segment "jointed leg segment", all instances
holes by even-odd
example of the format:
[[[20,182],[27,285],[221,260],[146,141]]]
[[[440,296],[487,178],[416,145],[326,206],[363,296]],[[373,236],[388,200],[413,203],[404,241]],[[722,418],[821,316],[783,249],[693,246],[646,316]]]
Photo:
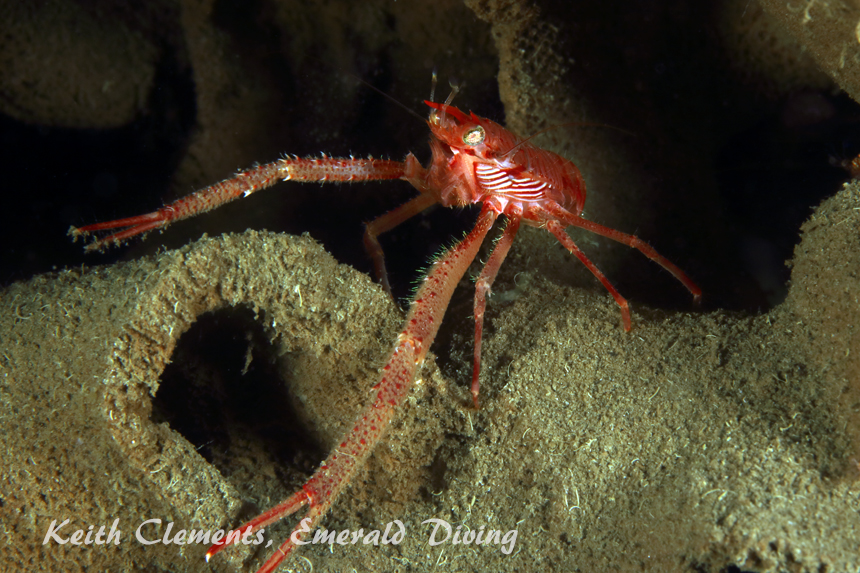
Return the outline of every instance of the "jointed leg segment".
[[[475,407],[478,408],[479,382],[481,359],[481,347],[486,298],[497,275],[500,267],[509,251],[520,225],[521,213],[516,213],[509,217],[503,234],[496,244],[476,283],[476,289],[474,301],[475,334],[474,347],[474,363],[471,390]]]
[[[702,291],[683,271],[670,261],[661,255],[649,245],[635,236],[618,231],[593,222],[563,210],[559,207],[549,210],[554,216],[568,225],[579,227],[636,249],[668,271],[690,291],[696,303],[700,301]]]
[[[365,461],[386,430],[395,413],[410,391],[430,345],[435,336],[454,290],[473,259],[496,217],[494,211],[484,208],[475,227],[459,244],[449,250],[434,263],[418,292],[406,318],[404,328],[386,365],[382,368],[380,381],[373,387],[374,400],[361,412],[353,427],[303,487],[284,502],[236,530],[241,533],[252,532],[292,514],[305,505],[309,506],[308,515],[259,571],[267,573],[273,571],[307,533],[313,529]],[[232,531],[233,537],[209,548],[207,559],[239,539]]]
[[[87,251],[100,250],[111,243],[118,243],[129,238],[169,224],[210,210],[240,197],[271,186],[281,180],[292,180],[304,182],[353,182],[402,178],[406,172],[407,162],[371,159],[335,158],[324,156],[318,158],[288,157],[238,173],[236,176],[191,194],[153,212],[144,215],[78,227],[72,227],[69,232],[73,237],[84,236],[98,231],[120,229],[107,237],[97,240],[86,247]]]
[[[570,237],[565,232],[563,226],[556,221],[550,221],[547,225],[547,229],[561,242],[563,246],[576,256],[601,283],[613,297],[620,308],[625,331],[631,331],[631,320],[629,306],[625,298],[621,296],[615,288],[604,275],[576,245]]]
[[[375,273],[386,292],[391,296],[391,290],[387,275],[383,251],[377,237],[388,231],[433,205],[437,203],[436,198],[429,194],[423,193],[404,204],[378,217],[366,225],[363,240],[366,251],[373,260]]]

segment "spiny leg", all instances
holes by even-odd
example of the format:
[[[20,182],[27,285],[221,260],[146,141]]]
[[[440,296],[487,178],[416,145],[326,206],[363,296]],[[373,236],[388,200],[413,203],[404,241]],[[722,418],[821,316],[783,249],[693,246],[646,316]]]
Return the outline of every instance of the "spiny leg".
[[[99,250],[111,243],[118,243],[126,239],[192,216],[211,210],[237,198],[271,186],[281,180],[291,180],[303,182],[353,182],[402,178],[406,171],[407,163],[387,160],[322,157],[318,158],[288,157],[238,173],[235,177],[205,188],[175,201],[153,212],[143,215],[79,227],[70,227],[69,234],[76,238],[98,231],[122,229],[96,241],[86,247],[87,251]]]
[[[593,222],[568,212],[560,208],[554,208],[549,211],[566,224],[576,226],[636,249],[668,271],[693,294],[695,302],[699,303],[702,291],[681,269],[660,254],[648,244],[633,235],[626,234]]]
[[[566,234],[562,225],[556,221],[549,221],[546,225],[548,229],[562,244],[566,248],[580,260],[604,286],[613,297],[620,308],[625,331],[631,331],[631,321],[629,307],[628,303],[602,273],[575,244],[571,238]]]
[[[486,296],[490,293],[491,287],[518,231],[522,212],[510,214],[504,232],[496,244],[476,283],[474,303],[475,330],[473,375],[471,391],[475,408],[479,407],[478,402],[482,336],[486,303]]]
[[[394,228],[400,224],[436,203],[437,199],[429,194],[422,193],[404,204],[376,218],[365,225],[365,231],[363,239],[365,249],[372,259],[376,275],[386,292],[391,296],[391,290],[384,259],[384,253],[378,240],[378,236]]]
[[[380,380],[373,388],[374,399],[357,418],[353,427],[303,487],[284,502],[230,533],[229,537],[208,549],[207,560],[227,546],[238,541],[242,534],[252,533],[293,513],[305,505],[309,505],[308,514],[259,571],[268,573],[274,570],[297,544],[303,544],[303,537],[313,529],[362,466],[380,439],[414,384],[416,375],[437,332],[454,290],[478,251],[483,240],[496,219],[496,212],[484,207],[473,230],[458,244],[450,249],[435,261],[417,293],[387,364],[383,367]]]
[[[282,503],[272,508],[235,530],[229,532],[223,540],[209,548],[205,557],[207,562],[219,551],[234,543],[238,543],[243,536],[255,532],[292,514],[312,501],[312,497],[303,489],[295,493]],[[280,545],[276,551],[264,564],[257,573],[267,573],[275,570],[283,559],[292,548],[292,536]],[[316,522],[322,515],[311,517]],[[310,516],[314,508],[309,511]],[[275,560],[277,556],[281,557]]]

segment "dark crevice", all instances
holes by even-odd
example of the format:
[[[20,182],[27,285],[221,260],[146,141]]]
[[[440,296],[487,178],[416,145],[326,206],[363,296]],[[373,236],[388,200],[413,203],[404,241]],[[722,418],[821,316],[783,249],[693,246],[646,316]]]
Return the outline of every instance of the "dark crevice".
[[[281,379],[279,370],[284,358],[278,358],[263,328],[250,309],[232,308],[202,315],[192,327],[180,338],[170,363],[163,372],[157,393],[153,399],[152,422],[166,422],[198,449],[201,455],[224,474],[229,476],[236,458],[249,457],[262,464],[264,455],[274,466],[308,471],[323,455],[322,449],[299,422],[291,404],[288,381]]]
[[[150,93],[145,112],[129,125],[112,129],[77,129],[32,125],[0,114],[0,170],[3,174],[4,221],[0,228],[0,240],[4,247],[4,255],[0,260],[0,285],[65,267],[111,263],[121,259],[124,252],[115,248],[102,255],[85,255],[80,242],[74,244],[66,234],[70,223],[76,225],[128,215],[139,210],[139,196],[147,196],[153,188],[164,188],[179,162],[195,120],[196,110],[194,89],[189,70],[181,66],[172,52],[167,51],[157,67],[154,90]]]

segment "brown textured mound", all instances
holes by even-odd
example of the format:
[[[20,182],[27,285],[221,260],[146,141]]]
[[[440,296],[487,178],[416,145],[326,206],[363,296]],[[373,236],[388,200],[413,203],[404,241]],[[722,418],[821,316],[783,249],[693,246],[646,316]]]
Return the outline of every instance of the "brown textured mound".
[[[786,300],[764,314],[657,311],[641,301],[686,309],[648,261],[601,241],[576,237],[634,304],[634,331],[624,335],[615,305],[543,230],[524,229],[499,277],[484,344],[483,410],[469,410],[470,289],[453,303],[436,348],[448,380],[430,364],[399,424],[377,450],[365,471],[322,524],[329,529],[373,529],[399,518],[408,532],[399,546],[306,546],[286,568],[324,570],[577,570],[722,571],[728,564],[763,571],[842,571],[860,568],[860,403],[858,332],[860,193],[854,183],[821,204],[803,227]],[[595,121],[633,132],[561,126],[536,141],[578,162],[589,186],[586,216],[645,237],[702,283],[709,308],[757,308],[730,211],[748,203],[765,203],[751,230],[766,235],[789,193],[768,197],[744,176],[734,197],[720,196],[718,177],[744,171],[726,162],[724,150],[742,144],[765,114],[788,126],[788,140],[840,113],[825,86],[808,62],[810,53],[845,90],[856,96],[856,8],[832,1],[774,2],[751,3],[466,1],[416,2],[149,2],[142,10],[126,4],[54,0],[1,9],[0,104],[7,115],[45,126],[108,127],[145,119],[194,125],[177,144],[171,182],[134,206],[111,206],[107,216],[134,215],[277,153],[378,153],[376,127],[398,159],[426,136],[410,140],[400,110],[386,115],[337,70],[357,71],[418,110],[434,64],[467,80],[461,97],[500,91],[507,127],[524,135],[572,121]],[[254,232],[204,240],[151,259],[41,276],[3,289],[0,322],[0,520],[4,534],[0,570],[229,570],[255,566],[267,551],[232,548],[205,565],[203,544],[143,545],[133,534],[146,519],[145,535],[233,526],[296,489],[359,408],[391,343],[401,317],[370,280],[336,262],[311,240]],[[379,214],[377,192],[294,186],[250,206],[219,212],[141,243],[144,249],[187,243],[179,234],[219,220],[243,230],[251,219],[263,225],[316,212],[328,230],[342,226],[332,196],[351,219],[359,202]],[[430,517],[467,529],[519,530],[512,556],[494,546],[428,545]],[[119,546],[42,544],[53,520],[68,520],[60,536],[119,521]],[[166,70],[188,79],[193,118],[169,102],[176,86],[158,79]],[[44,221],[9,205],[10,217],[25,220],[28,242],[46,233]],[[764,169],[797,164],[777,153]],[[31,184],[12,188],[20,196],[42,193]],[[40,172],[58,158],[40,155]]]
[[[750,568],[781,571],[789,562],[804,570],[855,568],[858,564],[857,411],[857,308],[860,216],[856,208],[860,190],[853,184],[820,208],[807,225],[795,259],[791,293],[785,304],[755,319],[725,314],[663,315],[648,310],[628,336],[617,327],[617,311],[609,297],[551,285],[536,270],[530,284],[498,318],[496,332],[485,342],[485,409],[469,412],[466,391],[435,376],[420,386],[401,423],[375,454],[364,479],[355,484],[324,523],[330,529],[378,528],[396,518],[404,522],[408,536],[398,547],[307,546],[299,554],[327,571],[347,568],[428,570],[478,555],[488,570],[529,570],[536,561],[551,569],[682,570],[733,563]],[[301,482],[296,459],[281,461],[266,448],[265,435],[250,434],[229,405],[216,412],[229,439],[216,445],[217,470],[182,436],[153,416],[152,395],[158,396],[158,379],[183,333],[205,313],[224,308],[250,308],[256,317],[238,331],[263,330],[267,344],[247,343],[245,364],[269,360],[290,388],[292,413],[281,412],[268,422],[276,432],[284,417],[299,418],[327,450],[362,402],[397,327],[397,313],[368,279],[335,262],[310,240],[251,233],[200,242],[162,257],[86,272],[71,271],[14,285],[3,292],[3,393],[3,510],[9,548],[3,554],[7,569],[34,562],[56,570],[137,568],[202,569],[203,545],[142,545],[132,534],[145,519],[163,519],[162,528],[143,529],[148,536],[162,536],[169,521],[178,529],[216,529],[238,523],[242,499],[268,506]],[[515,553],[508,557],[497,546],[427,545],[429,531],[421,522],[432,517],[474,528],[519,529]],[[63,533],[120,520],[120,547],[41,544],[53,520],[73,519]],[[194,365],[183,392],[200,399],[225,390],[222,378],[242,376],[210,365]],[[240,552],[232,549],[213,566],[227,569]],[[241,393],[260,392],[250,384]]]

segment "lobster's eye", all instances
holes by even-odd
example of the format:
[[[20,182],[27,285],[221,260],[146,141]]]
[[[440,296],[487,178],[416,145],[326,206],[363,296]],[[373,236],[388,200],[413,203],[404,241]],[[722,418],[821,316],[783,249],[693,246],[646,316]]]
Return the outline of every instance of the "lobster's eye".
[[[475,127],[466,132],[463,136],[463,142],[468,145],[473,146],[483,143],[485,136],[485,130],[480,126]]]

